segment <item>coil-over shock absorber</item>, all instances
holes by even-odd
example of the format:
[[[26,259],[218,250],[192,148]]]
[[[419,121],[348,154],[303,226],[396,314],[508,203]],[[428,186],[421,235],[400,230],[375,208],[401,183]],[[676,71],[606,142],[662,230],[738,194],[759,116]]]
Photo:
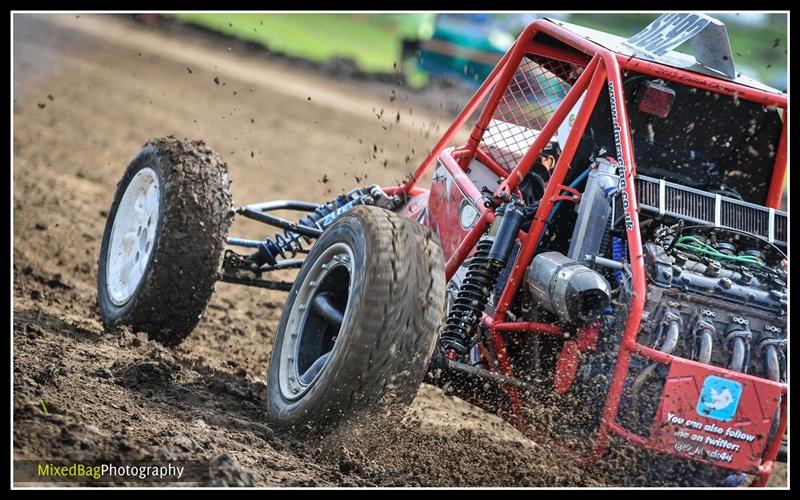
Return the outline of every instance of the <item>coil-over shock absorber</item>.
[[[375,190],[375,186],[368,189],[358,188],[320,205],[313,211],[298,221],[296,227],[322,231],[343,213],[358,205],[374,203],[378,194]],[[275,267],[279,257],[285,259],[293,257],[298,253],[306,252],[302,241],[308,242],[308,237],[290,229],[285,229],[273,236],[260,242],[255,252],[247,258],[247,262],[260,266],[264,264]]]
[[[523,218],[524,210],[515,199],[503,204],[496,209],[493,223],[488,233],[480,238],[463,280],[445,322],[440,341],[443,348],[452,352],[459,358],[465,357],[477,339],[481,315],[495,286],[498,275],[507,263]]]

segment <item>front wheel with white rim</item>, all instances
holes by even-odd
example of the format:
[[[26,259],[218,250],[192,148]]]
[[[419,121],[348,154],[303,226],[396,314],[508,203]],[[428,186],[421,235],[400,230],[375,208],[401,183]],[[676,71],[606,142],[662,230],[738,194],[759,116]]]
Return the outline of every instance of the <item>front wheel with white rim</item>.
[[[269,367],[267,409],[272,426],[281,429],[293,429],[302,433],[323,431],[343,422],[358,424],[369,419],[401,416],[414,397],[427,370],[443,315],[445,295],[444,260],[436,236],[427,228],[387,210],[361,205],[343,215],[323,233],[307,257],[290,291],[276,335]]]
[[[118,185],[106,223],[98,264],[97,298],[105,328],[112,329],[120,325],[128,325],[167,345],[175,345],[184,339],[197,324],[211,296],[218,274],[228,229],[232,221],[232,205],[226,166],[222,159],[201,141],[178,140],[171,137],[150,140],[131,162]]]

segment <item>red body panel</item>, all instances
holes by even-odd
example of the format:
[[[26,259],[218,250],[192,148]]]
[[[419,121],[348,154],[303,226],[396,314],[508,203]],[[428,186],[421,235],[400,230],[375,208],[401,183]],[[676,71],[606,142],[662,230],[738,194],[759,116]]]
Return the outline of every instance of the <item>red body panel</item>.
[[[460,244],[466,237],[479,218],[480,193],[464,171],[458,165],[452,156],[452,150],[446,150],[441,154],[434,176],[428,200],[428,214],[426,223],[439,237],[445,259],[449,260],[455,255]]]
[[[664,388],[664,395],[652,432],[654,439],[663,450],[685,457],[706,462],[721,467],[757,473],[766,444],[766,439],[781,398],[781,387],[775,383],[722,369],[676,358],[671,365]],[[741,383],[743,388],[739,405],[732,420],[725,422],[705,417],[697,411],[698,401],[704,381],[710,374]]]
[[[428,198],[430,194],[429,190],[424,192],[417,194],[410,198],[408,202],[397,212],[402,216],[416,221],[427,226],[427,212]]]

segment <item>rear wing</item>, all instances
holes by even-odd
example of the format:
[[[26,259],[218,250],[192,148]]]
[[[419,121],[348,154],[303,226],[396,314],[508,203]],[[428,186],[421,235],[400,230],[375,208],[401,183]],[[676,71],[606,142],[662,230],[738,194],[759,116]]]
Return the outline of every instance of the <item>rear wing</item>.
[[[699,67],[690,69],[713,76],[724,76],[730,79],[736,79],[736,72],[730,43],[725,25],[721,21],[700,13],[668,13],[660,16],[644,29],[623,42],[622,45],[639,57],[675,66],[682,67],[682,62],[670,54],[680,46],[688,42],[693,52],[694,58]]]
[[[780,95],[785,93],[736,71],[729,39],[724,23],[707,15],[698,13],[662,14],[649,25],[638,33],[627,39],[615,35],[551,18],[547,20],[583,38],[623,56],[627,56],[635,60],[641,60],[733,82],[759,90]],[[690,50],[691,54],[676,51],[685,44]]]

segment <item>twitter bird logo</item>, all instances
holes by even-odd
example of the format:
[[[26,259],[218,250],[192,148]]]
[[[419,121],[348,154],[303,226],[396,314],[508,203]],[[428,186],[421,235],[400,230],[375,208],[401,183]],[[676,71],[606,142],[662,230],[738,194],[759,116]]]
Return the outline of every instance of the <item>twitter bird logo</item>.
[[[710,376],[705,379],[696,408],[699,415],[708,418],[724,421],[728,421],[732,420],[736,412],[742,391],[742,384],[736,381],[730,380],[715,376]]]
[[[723,389],[721,393],[712,387],[710,390],[710,396],[711,402],[706,404],[707,407],[716,410],[722,410],[728,407],[733,401],[733,396],[728,388]]]

